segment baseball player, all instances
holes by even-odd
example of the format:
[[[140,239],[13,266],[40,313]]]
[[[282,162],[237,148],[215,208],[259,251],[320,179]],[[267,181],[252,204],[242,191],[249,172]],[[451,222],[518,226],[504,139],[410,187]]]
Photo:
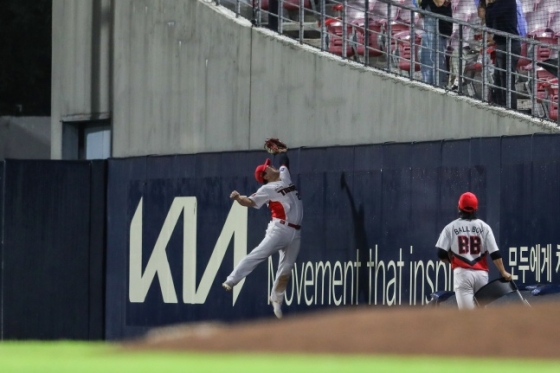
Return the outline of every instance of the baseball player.
[[[454,289],[459,309],[474,309],[476,305],[474,295],[478,290],[488,283],[488,273],[487,254],[489,254],[504,280],[512,281],[512,275],[506,271],[492,230],[488,224],[477,218],[478,200],[474,193],[466,192],[460,196],[458,203],[459,218],[448,224],[443,230],[436,244],[439,259],[445,262],[451,261],[454,278]]]
[[[272,218],[267,228],[265,236],[261,243],[244,258],[240,262],[222,285],[228,291],[254,270],[256,266],[273,254],[279,252],[279,264],[270,297],[274,312],[277,318],[283,317],[281,308],[284,298],[285,290],[300,249],[301,225],[303,214],[303,208],[297,188],[292,182],[289,170],[289,160],[285,149],[278,150],[281,166],[278,170],[270,164],[270,159],[266,160],[264,164],[258,166],[255,171],[255,179],[263,185],[251,196],[245,196],[234,190],[229,197],[243,206],[248,207],[260,208],[266,204],[271,212]]]

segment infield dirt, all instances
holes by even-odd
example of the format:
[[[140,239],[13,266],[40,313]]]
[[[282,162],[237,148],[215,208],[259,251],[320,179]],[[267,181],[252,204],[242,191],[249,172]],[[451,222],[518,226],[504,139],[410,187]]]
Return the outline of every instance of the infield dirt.
[[[347,307],[333,310],[288,316],[280,320],[273,318],[235,324],[207,323],[182,324],[153,330],[142,339],[127,343],[125,348],[183,351],[227,352],[316,353],[341,354],[388,354],[536,358],[560,358],[560,303],[546,303],[529,307],[522,305],[511,305],[468,311],[459,311],[453,308],[367,307]]]

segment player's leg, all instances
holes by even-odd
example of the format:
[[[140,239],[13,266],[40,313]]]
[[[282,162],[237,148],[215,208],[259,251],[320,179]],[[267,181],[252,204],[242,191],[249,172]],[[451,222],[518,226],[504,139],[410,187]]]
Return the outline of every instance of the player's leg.
[[[291,272],[294,266],[300,250],[301,239],[301,235],[299,231],[293,231],[291,242],[283,249],[279,251],[279,263],[270,297],[271,301],[282,304],[286,288],[291,276]]]
[[[263,261],[286,245],[287,239],[283,233],[281,228],[271,223],[268,227],[264,238],[258,246],[254,249],[244,258],[238,263],[232,272],[227,278],[224,287],[229,286],[230,288],[234,286],[247,276]]]
[[[433,72],[434,62],[433,55],[434,57],[435,39],[436,34],[435,29],[436,25],[434,17],[424,17],[424,34],[421,41],[422,46],[420,54],[421,67],[421,71],[424,83],[433,84],[434,82],[434,76]]]
[[[462,268],[456,268],[453,273],[454,275],[454,289],[459,310],[468,310],[476,308],[476,305],[474,297],[475,276],[473,272],[479,272],[471,270]]]
[[[496,47],[496,55],[494,75],[494,81],[497,88],[494,88],[493,97],[493,102],[499,105],[505,106],[506,102],[506,94],[505,90],[506,86],[506,68],[507,56],[505,50],[505,45],[501,45],[497,44]]]
[[[448,86],[449,89],[457,89],[459,82],[460,77],[459,68],[459,53],[458,53],[460,46],[453,51],[450,57],[450,66]],[[465,63],[463,61],[463,68]]]
[[[473,271],[474,273],[474,284],[473,288],[475,293],[487,284],[488,284],[488,271],[479,270],[477,271]]]

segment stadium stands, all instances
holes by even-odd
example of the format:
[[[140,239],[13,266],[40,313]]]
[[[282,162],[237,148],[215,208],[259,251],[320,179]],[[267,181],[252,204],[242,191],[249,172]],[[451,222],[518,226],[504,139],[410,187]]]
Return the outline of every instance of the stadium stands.
[[[550,18],[549,19],[549,23],[548,28],[552,30],[555,34],[556,36],[560,36],[560,9],[557,10],[549,13]],[[560,8],[560,3],[559,6]]]
[[[354,37],[354,31],[352,26],[348,24],[346,26],[346,51],[344,54],[344,28],[343,21],[339,19],[333,19],[331,18],[325,22],[327,34],[325,42],[327,51],[336,55],[350,57],[354,55],[354,50],[352,40]]]
[[[365,55],[367,48],[369,56],[380,56],[383,54],[381,45],[379,43],[383,25],[380,21],[380,18],[373,13],[375,1],[371,0],[369,4],[369,9],[373,12],[368,12],[367,27],[369,31],[367,35],[367,47],[366,44],[366,18],[365,5],[363,2],[359,3],[351,3],[355,6],[360,8],[354,8],[351,12],[348,12],[348,22],[354,27],[356,44],[356,53],[363,56]]]
[[[548,107],[548,116],[551,120],[558,121],[558,95],[559,89],[558,80],[559,79],[555,78],[548,81],[548,85],[546,87],[547,91]]]
[[[292,0],[284,0],[283,7],[286,11],[283,20],[286,25],[291,23],[301,42],[316,46],[321,46],[328,52],[347,58],[353,58],[365,64],[399,73],[406,72],[411,79],[420,79],[412,73],[419,70],[420,62],[418,57],[423,31],[423,21],[416,0]],[[556,120],[559,106],[553,101],[558,99],[558,84],[556,76],[536,63],[558,57],[560,30],[560,0],[518,0],[527,23],[527,41],[522,39],[522,49],[517,68],[518,73],[517,80],[518,99],[537,103],[543,110],[525,105],[520,110],[524,110],[535,116]],[[455,23],[453,33],[449,40],[447,53],[450,65],[453,58],[457,59],[459,54],[452,52],[462,48],[463,86],[467,85],[468,90],[461,90],[458,94],[467,94],[486,101],[490,90],[493,47],[482,48],[482,31],[474,29],[480,26],[476,0],[452,0],[453,18],[468,23],[462,27],[462,39],[459,33],[460,27]],[[302,26],[294,28],[300,21],[300,4],[304,5],[306,14],[314,14],[313,26],[305,25],[304,37],[300,30]],[[230,3],[233,10],[239,4],[237,0],[220,0],[221,4]],[[263,13],[267,13],[269,0],[260,0]],[[257,4],[257,0],[240,0],[248,6]],[[280,31],[289,36],[296,37],[285,27]],[[414,42],[411,44],[412,25],[414,25]],[[483,60],[489,71],[483,72]]]
[[[526,13],[534,10],[535,9],[536,1],[534,0],[521,0],[522,5],[522,9],[524,13]]]
[[[541,67],[537,67],[536,63],[545,60],[556,57],[557,53],[551,46],[558,45],[558,34],[551,27],[558,27],[552,23],[557,22],[558,16],[557,12],[550,12],[553,3],[549,0],[543,0],[535,3],[535,10],[531,11],[526,14],[528,38],[536,40],[538,43],[531,44],[527,47],[523,48],[522,53],[524,58],[520,59],[520,68],[525,71],[530,80],[534,75],[534,80],[530,81],[528,87],[538,103],[542,103],[549,95],[550,80],[555,78],[555,76]],[[558,5],[558,0],[554,0],[557,7]],[[532,72],[533,68],[536,71]]]
[[[402,31],[395,34],[394,37],[396,44],[396,48],[394,55],[397,62],[397,67],[402,71],[407,72],[410,76],[416,71],[420,71],[419,52],[421,45],[421,33],[417,31],[415,34],[415,39],[413,44],[410,43],[411,35],[410,31]],[[411,71],[412,57],[412,53],[414,53],[414,71]]]
[[[548,24],[549,12],[544,9],[540,9],[532,11],[526,13],[525,16],[527,23],[527,31],[528,35],[534,33],[542,31],[546,29]]]
[[[458,1],[454,8],[452,8],[453,16],[454,17],[459,14],[468,15],[469,17],[473,14],[477,14],[477,7],[474,1],[475,0],[458,0]]]
[[[283,8],[287,10],[299,10],[300,8],[300,0],[284,0],[283,4]],[[269,0],[260,0],[260,5],[262,10],[269,10]],[[310,9],[312,8],[312,4],[310,0],[304,0],[304,7]],[[253,0],[253,6],[257,6],[258,2],[258,0]]]
[[[535,3],[535,10],[542,10],[546,12],[551,12],[559,9],[559,7],[558,0],[536,0]]]

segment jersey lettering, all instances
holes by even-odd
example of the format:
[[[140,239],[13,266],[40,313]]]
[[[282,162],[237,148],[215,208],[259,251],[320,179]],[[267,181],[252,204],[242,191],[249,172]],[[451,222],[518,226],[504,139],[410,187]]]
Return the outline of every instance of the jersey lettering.
[[[464,236],[461,235],[457,236],[458,242],[458,248],[459,254],[463,254],[479,255],[481,252],[481,240],[479,236]]]
[[[459,254],[468,254],[469,252],[469,237],[467,236],[459,236],[457,237],[458,241],[458,248]]]
[[[299,199],[297,200],[301,200],[301,198],[297,189],[295,185],[291,185],[288,187],[277,190],[277,192],[283,195],[283,196],[291,192],[295,192],[296,196]]]
[[[471,236],[470,239],[470,246],[471,254],[474,255],[479,255],[481,252],[481,238],[478,236]]]
[[[461,226],[453,229],[454,233],[457,235],[459,235],[461,233],[472,233],[481,234],[483,233],[483,229],[481,227],[471,226]]]
[[[291,185],[287,187],[277,190],[277,192],[283,195],[283,196],[293,191],[297,191],[295,185]]]

